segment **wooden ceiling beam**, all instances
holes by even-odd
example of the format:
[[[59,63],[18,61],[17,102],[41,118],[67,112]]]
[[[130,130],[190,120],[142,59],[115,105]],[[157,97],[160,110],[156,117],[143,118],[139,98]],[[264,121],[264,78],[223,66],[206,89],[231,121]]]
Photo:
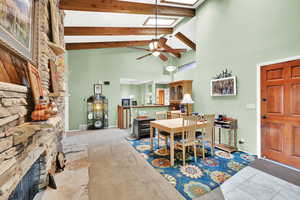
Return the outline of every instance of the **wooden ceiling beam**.
[[[66,49],[68,50],[72,50],[89,49],[108,48],[115,48],[126,47],[145,46],[150,44],[151,40],[142,40],[140,41],[125,41],[107,42],[102,42],[84,43],[67,43],[66,45]]]
[[[195,51],[196,51],[196,44],[183,34],[184,33],[179,32],[175,34],[176,39],[177,38],[185,44],[191,48]]]
[[[156,8],[155,4],[138,3],[134,2],[130,2],[111,0],[61,0],[59,5],[60,9],[65,10],[88,11],[101,12],[118,13],[137,14],[154,15],[156,12]],[[195,17],[195,9],[187,8],[183,8],[168,6],[158,5],[158,15],[172,16],[185,17]]]
[[[105,36],[110,35],[108,36],[123,35],[155,35],[157,29],[153,28],[149,28],[121,27],[65,27],[64,30],[65,36]],[[173,28],[158,28],[157,30],[157,34],[159,35],[164,34],[172,34],[173,30]]]

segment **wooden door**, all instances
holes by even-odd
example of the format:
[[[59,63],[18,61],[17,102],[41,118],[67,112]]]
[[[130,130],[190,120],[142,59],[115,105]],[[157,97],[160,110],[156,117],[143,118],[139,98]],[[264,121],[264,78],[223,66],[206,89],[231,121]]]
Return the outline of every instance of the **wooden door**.
[[[280,162],[300,169],[300,60],[299,60],[275,64],[262,67],[261,72],[261,120],[262,128],[261,126],[262,134],[262,156],[275,161]]]
[[[164,90],[159,90],[159,104],[164,105],[164,100],[165,102],[164,98],[165,100],[165,94]]]

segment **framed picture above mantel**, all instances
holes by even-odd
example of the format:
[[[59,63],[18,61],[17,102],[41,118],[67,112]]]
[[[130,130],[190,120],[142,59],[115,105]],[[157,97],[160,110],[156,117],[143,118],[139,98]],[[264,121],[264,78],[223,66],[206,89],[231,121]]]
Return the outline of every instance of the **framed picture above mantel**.
[[[237,85],[236,76],[234,76],[230,77],[222,78],[211,80],[211,96],[236,96],[237,94]]]
[[[35,0],[11,0],[9,1],[0,1],[0,44],[4,46],[19,55],[27,59],[32,60],[33,58],[32,50],[33,38],[33,28],[34,12],[34,8]]]

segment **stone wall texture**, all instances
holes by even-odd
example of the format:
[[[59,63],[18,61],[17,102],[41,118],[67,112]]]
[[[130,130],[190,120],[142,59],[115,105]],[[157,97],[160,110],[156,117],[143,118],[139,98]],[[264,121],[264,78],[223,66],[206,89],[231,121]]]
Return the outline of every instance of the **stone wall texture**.
[[[44,167],[42,171],[40,186],[42,189],[47,183],[47,177],[48,173],[53,173],[57,152],[60,151],[60,142],[64,132],[64,94],[65,84],[64,75],[65,71],[64,60],[64,55],[57,56],[49,46],[50,24],[51,15],[48,0],[37,0],[35,10],[36,15],[35,26],[35,32],[34,48],[36,52],[35,59],[36,64],[41,76],[42,84],[46,97],[50,100],[54,101],[58,107],[59,113],[55,116],[44,122],[30,122],[30,115],[33,110],[33,106],[32,94],[30,88],[10,83],[6,83],[0,82],[0,200],[7,199],[22,178],[30,168],[35,161],[42,155],[44,159]],[[60,90],[58,94],[52,96],[49,89],[50,81],[50,73],[48,65],[49,59],[53,60],[58,66],[58,81]],[[58,20],[57,20],[60,32],[60,46],[64,48],[63,33],[63,23],[64,13],[57,9]],[[27,62],[21,58],[16,58],[20,60],[20,65],[23,65]],[[11,54],[7,50],[6,53]]]

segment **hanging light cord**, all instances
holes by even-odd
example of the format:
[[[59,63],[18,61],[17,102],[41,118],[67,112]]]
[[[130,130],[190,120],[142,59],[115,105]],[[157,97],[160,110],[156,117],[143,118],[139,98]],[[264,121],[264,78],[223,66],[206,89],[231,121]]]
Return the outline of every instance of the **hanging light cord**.
[[[156,19],[155,17],[156,21],[156,26],[155,33],[155,37],[157,40],[158,28],[158,0],[154,1],[156,2]]]

